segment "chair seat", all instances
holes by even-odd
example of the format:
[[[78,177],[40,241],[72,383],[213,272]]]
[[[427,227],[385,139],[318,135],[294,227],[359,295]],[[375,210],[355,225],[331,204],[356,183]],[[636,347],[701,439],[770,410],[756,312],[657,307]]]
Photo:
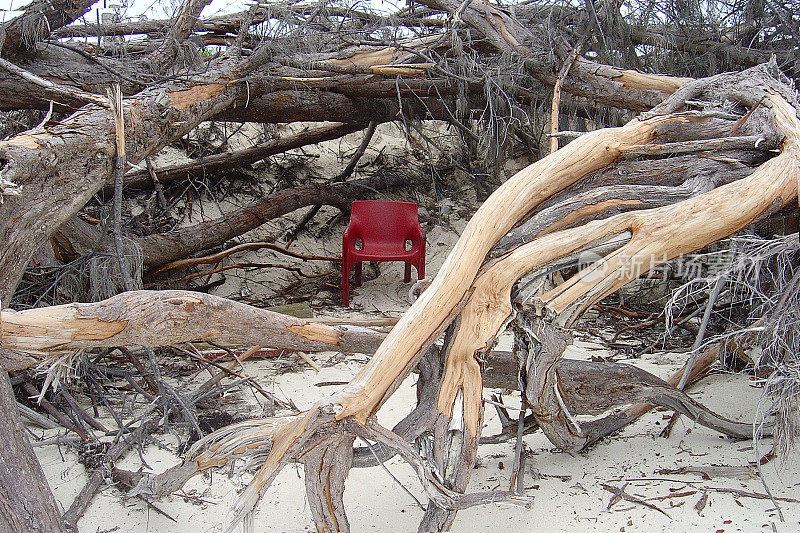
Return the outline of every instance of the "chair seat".
[[[372,245],[360,250],[357,249],[350,252],[351,257],[356,258],[362,258],[365,260],[401,260],[416,257],[420,252],[414,249],[410,250],[406,250],[403,248],[398,248],[395,243],[373,243]]]

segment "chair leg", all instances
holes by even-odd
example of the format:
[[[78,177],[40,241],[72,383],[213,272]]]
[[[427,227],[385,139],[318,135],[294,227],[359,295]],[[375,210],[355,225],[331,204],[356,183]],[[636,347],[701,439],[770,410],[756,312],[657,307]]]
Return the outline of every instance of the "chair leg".
[[[355,274],[354,287],[360,287],[362,284],[362,262],[358,262],[356,263],[355,264]]]
[[[407,262],[405,262],[404,282],[408,284],[411,280],[411,263]]]
[[[350,268],[348,264],[343,260],[342,271],[342,305],[345,307],[349,307],[349,272]]]
[[[425,270],[426,248],[426,241],[423,239],[421,243],[421,247],[416,266],[417,268],[418,277],[420,280],[425,278]]]

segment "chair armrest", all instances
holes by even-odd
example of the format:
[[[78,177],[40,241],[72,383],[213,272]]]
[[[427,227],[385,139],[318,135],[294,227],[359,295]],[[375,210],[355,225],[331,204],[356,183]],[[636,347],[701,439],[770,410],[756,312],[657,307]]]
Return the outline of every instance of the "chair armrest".
[[[361,228],[357,226],[350,224],[345,230],[343,234],[344,239],[363,239]]]
[[[420,228],[418,233],[415,232],[408,240],[410,240],[412,244],[412,249],[426,242],[426,234]]]

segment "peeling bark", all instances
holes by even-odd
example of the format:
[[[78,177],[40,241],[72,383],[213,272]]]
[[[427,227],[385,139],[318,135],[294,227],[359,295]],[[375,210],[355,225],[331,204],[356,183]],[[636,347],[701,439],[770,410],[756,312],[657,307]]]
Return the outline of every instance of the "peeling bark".
[[[617,416],[582,425],[571,416],[574,409],[597,409],[601,403],[586,401],[580,370],[570,377],[559,372],[564,344],[555,332],[570,326],[588,307],[655,266],[718,241],[796,199],[800,166],[800,124],[796,97],[773,67],[697,80],[655,75],[601,65],[579,57],[563,81],[563,91],[629,110],[655,109],[621,127],[588,133],[509,179],[478,210],[432,283],[376,349],[375,355],[346,387],[297,416],[232,426],[205,440],[160,487],[169,486],[203,468],[219,466],[252,447],[269,454],[233,511],[237,520],[247,516],[281,468],[291,461],[305,460],[314,520],[320,530],[347,530],[341,496],[355,435],[370,439],[406,460],[415,470],[430,500],[420,529],[447,529],[457,509],[498,498],[513,499],[508,493],[464,494],[476,454],[483,419],[481,357],[491,348],[499,331],[515,314],[511,289],[524,274],[539,275],[571,265],[576,255],[603,246],[604,256],[575,276],[532,298],[538,317],[519,334],[526,349],[526,382],[535,417],[553,443],[576,450],[649,408],[641,401],[657,401],[685,411],[718,429],[735,433],[739,428],[709,414],[667,386],[629,372],[626,379],[640,388],[608,392],[608,399],[639,402]],[[187,64],[187,74],[150,85],[149,73],[171,71],[178,38],[187,36],[205,0],[189,0],[174,23],[162,27],[165,38],[132,68],[139,79],[128,80],[125,123],[130,125],[126,152],[135,163],[208,118],[243,120],[257,112],[270,122],[324,117],[342,122],[393,120],[397,115],[454,118],[441,100],[458,95],[462,104],[482,88],[473,80],[435,78],[447,64],[427,60],[424,55],[452,44],[462,22],[483,39],[479,45],[517,61],[531,78],[552,86],[564,53],[537,53],[533,47],[538,36],[507,12],[481,1],[423,0],[433,10],[453,15],[449,32],[404,41],[403,45],[346,46],[317,56],[277,57],[278,41],[249,47],[246,21],[239,34],[214,36],[229,45],[227,52],[202,64]],[[62,86],[98,86],[117,75],[114,62],[89,61],[76,82],[53,70],[51,86],[15,67],[0,79],[1,104],[42,106],[57,93],[67,97],[58,110],[80,107],[71,117],[0,142],[0,180],[21,192],[0,204],[0,298],[9,300],[31,255],[109,179],[113,155],[113,119],[101,98],[85,106],[87,90],[64,90]],[[212,340],[218,342],[347,351],[375,340],[358,336],[359,331],[277,316],[202,295],[134,292],[97,304],[79,304],[1,315],[4,347],[41,355],[77,347]],[[196,228],[140,239],[146,249],[162,262],[175,259],[176,242],[186,243],[179,255],[218,244],[234,235],[225,227],[248,228],[307,199],[285,192],[278,207],[272,198]],[[442,372],[432,372],[417,411],[393,432],[379,426],[373,416],[447,329]],[[662,163],[650,162],[644,180],[613,173],[668,154],[688,163],[665,177],[654,174]],[[695,175],[702,156],[722,158],[731,166],[703,181]],[[332,191],[304,190],[314,203],[347,204]],[[538,82],[514,88],[529,102],[543,97]],[[424,460],[409,440],[434,453]],[[25,365],[25,357],[6,357],[7,365]],[[718,120],[695,111],[699,100]],[[23,76],[30,91],[19,90],[15,76]],[[31,60],[30,70],[48,70],[44,63]],[[519,305],[529,295],[514,295]]]
[[[202,157],[189,162],[153,168],[160,182],[166,182],[188,176],[202,174],[254,163],[273,155],[304,146],[338,138],[362,129],[362,125],[355,123],[344,124],[326,125],[311,129],[305,129],[297,133],[266,142],[238,151]],[[125,187],[143,187],[152,185],[151,174],[146,170],[139,170],[125,174]]]
[[[354,436],[342,433],[336,436],[330,435],[324,435],[321,443],[303,456],[302,461],[305,467],[305,475],[306,493],[318,532],[336,532],[349,530],[349,524],[345,513],[343,499],[344,483],[352,463]]]
[[[771,117],[785,136],[781,154],[765,163],[748,177],[678,203],[651,210],[628,213],[543,235],[510,251],[479,269],[480,263],[493,246],[521,218],[554,193],[620,157],[625,146],[653,141],[658,126],[683,120],[682,114],[652,115],[617,129],[587,134],[512,177],[485,202],[471,220],[434,281],[397,324],[370,361],[345,388],[313,407],[304,418],[287,423],[263,466],[237,507],[239,517],[254,503],[286,459],[288,449],[302,445],[298,439],[312,431],[307,422],[316,413],[336,413],[336,420],[367,421],[415,364],[424,350],[459,313],[461,318],[449,351],[437,409],[445,421],[463,421],[464,439],[453,447],[468,458],[468,439],[480,436],[480,395],[474,400],[476,354],[488,345],[512,312],[510,297],[512,286],[521,276],[610,237],[628,234],[621,247],[593,265],[587,274],[573,278],[539,297],[543,309],[556,318],[556,325],[570,324],[591,304],[659,264],[732,234],[778,205],[785,205],[797,197],[796,173],[800,170],[800,126],[794,97],[772,81],[764,70],[699,82],[676,95],[663,107],[664,113],[720,82],[727,94],[737,90],[748,106],[762,98],[769,101]],[[584,445],[585,441],[553,431],[549,436],[568,448]],[[446,437],[447,426],[440,422],[437,445],[450,448],[454,442]],[[561,350],[553,349],[548,360],[557,361]],[[550,417],[551,400],[542,416]],[[557,388],[553,388],[552,400],[558,403]],[[642,269],[630,268],[638,262]],[[554,415],[563,418],[563,410]]]
[[[35,47],[36,43],[46,38],[51,32],[68,25],[86,13],[97,0],[35,0],[26,6],[23,14],[7,22],[3,23],[0,29],[0,45],[3,55],[16,54],[29,51]]]
[[[311,351],[337,350],[346,353],[372,353],[384,336],[366,328],[355,326],[330,326],[305,319],[299,319],[207,294],[187,291],[129,291],[98,303],[76,303],[17,312],[3,310],[0,319],[2,346],[6,349],[41,356],[51,356],[89,348],[134,345],[153,347],[196,341],[206,341],[235,346],[259,346]],[[3,368],[7,365],[20,370],[17,358],[2,358]]]

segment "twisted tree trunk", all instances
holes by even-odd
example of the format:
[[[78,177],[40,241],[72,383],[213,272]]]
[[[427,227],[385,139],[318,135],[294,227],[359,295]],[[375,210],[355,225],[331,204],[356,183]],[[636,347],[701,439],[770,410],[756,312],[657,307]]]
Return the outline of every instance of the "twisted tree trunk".
[[[355,435],[370,439],[400,455],[416,469],[430,502],[419,529],[448,529],[457,510],[473,504],[515,497],[506,493],[464,494],[476,455],[483,415],[481,358],[489,352],[499,331],[526,302],[533,305],[536,327],[527,328],[528,395],[536,418],[556,445],[572,450],[588,445],[602,431],[575,423],[570,410],[576,408],[560,391],[580,390],[558,374],[562,345],[550,333],[570,326],[589,306],[655,266],[719,240],[796,199],[800,177],[800,131],[797,98],[774,67],[700,80],[653,75],[597,64],[579,57],[561,85],[565,93],[630,110],[656,109],[621,127],[588,133],[512,177],[480,207],[429,288],[376,348],[375,355],[349,384],[302,415],[232,425],[195,447],[181,468],[181,479],[249,451],[269,449],[265,462],[235,508],[237,521],[247,515],[282,467],[294,460],[305,461],[312,513],[319,530],[347,530],[341,496]],[[53,107],[73,115],[0,142],[0,300],[9,301],[31,255],[107,183],[113,165],[114,121],[102,94],[105,84],[122,79],[125,90],[126,153],[137,163],[206,119],[282,121],[327,119],[351,124],[405,117],[437,117],[462,126],[443,101],[457,98],[463,112],[484,94],[483,82],[444,70],[449,64],[429,61],[430,54],[464,44],[455,27],[464,22],[482,46],[516,60],[534,82],[517,88],[503,85],[520,103],[546,99],[560,66],[557,54],[532,50],[537,37],[509,13],[482,1],[424,0],[425,5],[452,18],[413,22],[421,27],[445,27],[446,31],[393,44],[350,46],[341,38],[339,50],[281,58],[275,51],[300,36],[302,27],[272,42],[254,44],[247,32],[253,22],[271,16],[260,9],[200,27],[238,33],[198,36],[202,42],[225,43],[226,52],[202,64],[189,61],[179,77],[160,76],[178,70],[179,44],[190,36],[206,0],[188,0],[175,21],[156,24],[165,38],[141,49],[146,57],[127,66],[108,58],[86,58],[85,48],[53,43],[59,52],[22,42],[18,26],[7,24],[8,53],[25,50],[28,62],[0,63],[0,105],[4,109]],[[261,327],[276,335],[273,343],[306,348],[373,349],[375,336],[268,315],[250,308],[187,293],[167,293],[151,306],[153,294],[131,293],[112,301],[1,315],[4,345],[16,351],[2,358],[5,368],[27,368],[45,353],[71,348],[203,339],[236,343],[263,344]],[[437,372],[430,371],[414,415],[392,432],[376,424],[374,415],[425,354],[436,351],[444,364]],[[220,233],[210,237],[187,230],[145,240],[165,261],[174,258],[175,240],[186,240],[193,251],[230,236],[223,219],[200,227]],[[513,292],[516,281],[530,272],[534,280],[576,263],[580,253],[595,254],[591,266],[540,295]],[[231,215],[240,228],[251,228],[266,216],[306,201],[294,195],[281,207],[262,201],[256,214],[244,210]],[[56,9],[33,18],[55,28],[80,15],[86,2],[54,3]],[[164,324],[145,320],[153,310],[183,327],[163,335]],[[667,395],[678,408],[697,409],[682,397]],[[633,405],[620,420],[629,421],[647,407]],[[294,6],[311,23],[320,10]],[[31,456],[17,446],[13,461],[23,465]],[[52,66],[47,58],[70,56],[69,65]],[[424,460],[409,441],[433,453]],[[42,524],[53,515],[45,497]],[[447,331],[442,349],[431,347]],[[651,158],[677,154],[666,163]],[[660,399],[661,392],[636,401]],[[43,479],[32,476],[42,493]]]
[[[482,413],[481,374],[477,357],[490,348],[497,333],[513,313],[511,294],[514,283],[525,273],[571,263],[573,255],[605,243],[610,250],[586,270],[535,299],[537,309],[547,323],[569,325],[593,303],[657,265],[732,234],[766,213],[795,199],[800,168],[800,124],[796,97],[761,68],[749,72],[694,83],[666,102],[661,114],[653,113],[622,128],[589,133],[511,178],[481,206],[434,280],[387,337],[374,356],[348,385],[304,414],[284,421],[272,432],[269,457],[235,507],[237,520],[247,513],[284,464],[341,422],[353,427],[368,427],[375,412],[412,369],[425,349],[452,323],[453,333],[445,346],[446,360],[445,372],[428,438],[433,440],[435,478],[445,482],[433,488],[426,473],[419,474],[435,506],[447,512],[428,513],[419,528],[447,528],[460,501],[453,493],[464,491],[480,433]],[[718,94],[736,95],[746,107],[764,100],[769,106],[762,116],[765,124],[775,124],[783,137],[781,154],[762,165],[748,177],[664,207],[626,213],[535,237],[480,265],[495,244],[524,216],[549,197],[593,171],[612,163],[630,146],[645,146],[655,138],[659,126],[692,122],[691,114],[672,112],[690,98],[718,98]],[[557,445],[570,449],[585,447],[590,436],[574,426],[558,399],[551,395],[543,415],[549,427],[548,434]],[[538,382],[545,388],[551,385],[554,374],[544,374]],[[551,352],[550,365],[558,359],[561,351]],[[384,433],[383,444],[398,446]]]
[[[0,466],[0,525],[0,530],[10,532],[55,533],[63,531],[63,524],[53,496],[49,489],[41,467],[25,434],[25,429],[21,422],[16,402],[7,373],[0,370]],[[5,352],[0,349],[0,358]]]

